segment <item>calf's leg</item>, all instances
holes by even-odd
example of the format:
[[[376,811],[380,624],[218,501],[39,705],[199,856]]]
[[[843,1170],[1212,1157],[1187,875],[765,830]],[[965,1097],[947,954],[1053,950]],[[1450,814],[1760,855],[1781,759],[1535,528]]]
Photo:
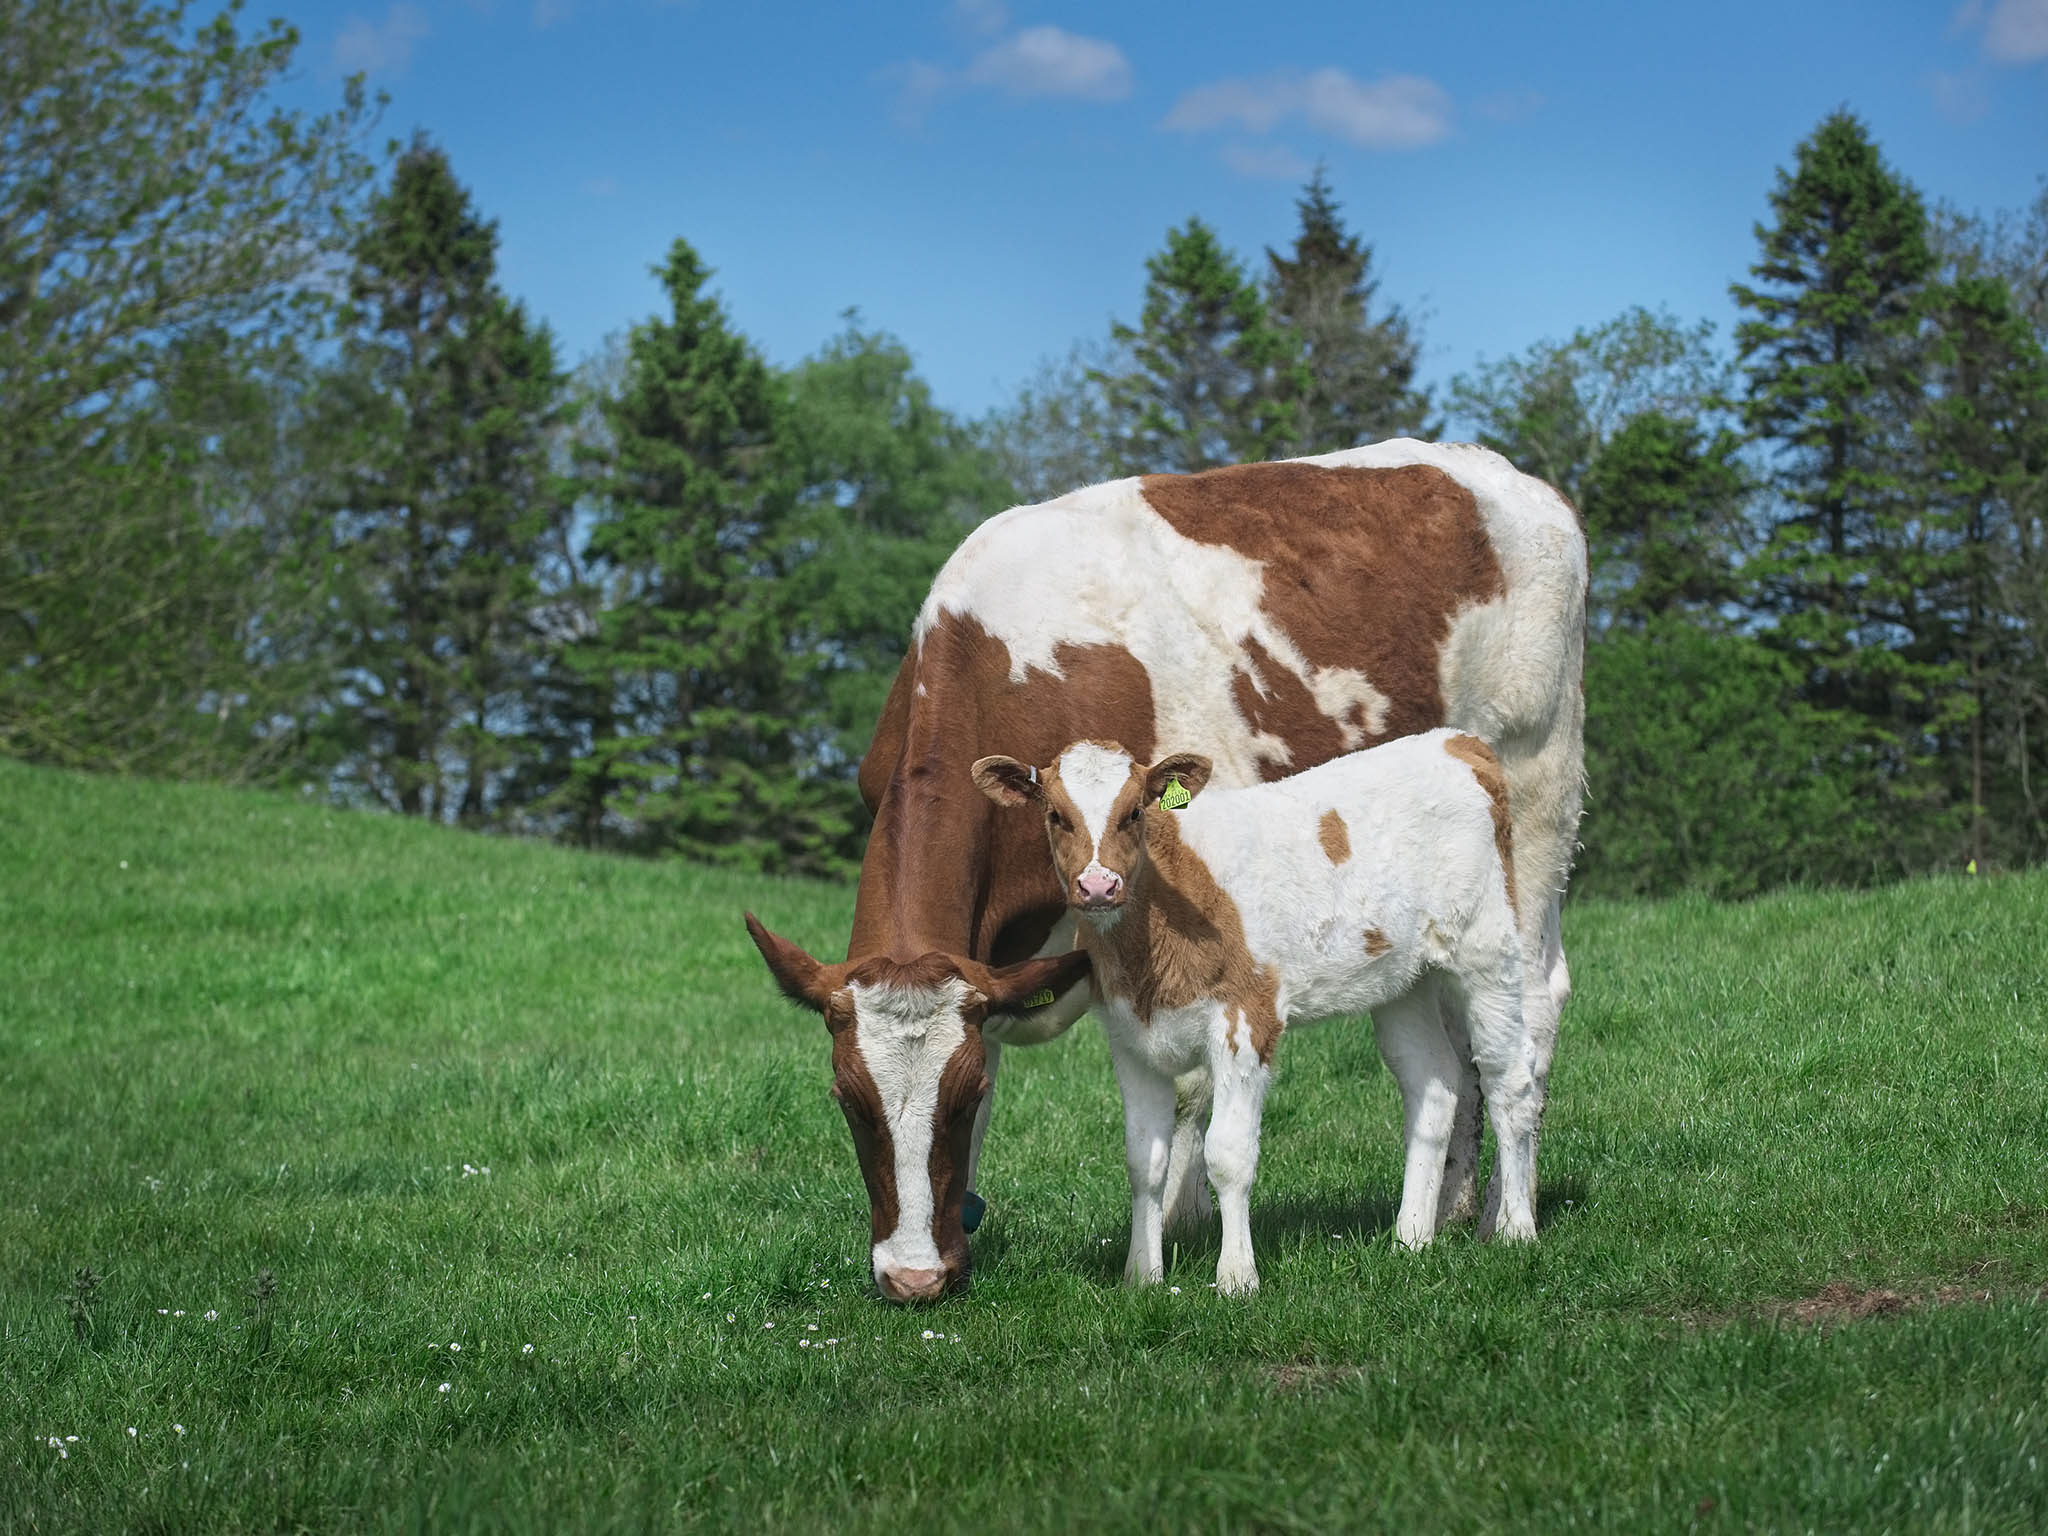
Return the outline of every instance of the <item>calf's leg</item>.
[[[1449,1147],[1458,1104],[1462,1067],[1439,1012],[1437,988],[1427,977],[1406,995],[1373,1010],[1375,1032],[1382,1055],[1402,1090],[1406,1160],[1401,1203],[1396,1222],[1396,1239],[1411,1249],[1427,1245],[1434,1236]]]
[[[1249,1197],[1257,1169],[1263,1101],[1272,1074],[1253,1043],[1250,1030],[1240,1014],[1219,1007],[1211,1028],[1209,1047],[1213,1105],[1205,1145],[1206,1158],[1221,1217],[1222,1237],[1217,1270],[1217,1288],[1222,1294],[1241,1294],[1256,1290],[1259,1284],[1249,1227]]]
[[[1164,1226],[1169,1233],[1194,1234],[1205,1228],[1215,1212],[1204,1165],[1204,1133],[1212,1103],[1211,1072],[1205,1063],[1175,1079],[1176,1109],[1165,1197]]]
[[[1133,1051],[1120,1048],[1112,1037],[1111,1054],[1124,1104],[1126,1161],[1132,1197],[1132,1224],[1124,1278],[1127,1284],[1151,1284],[1163,1280],[1163,1195],[1166,1184],[1175,1106],[1174,1082]]]

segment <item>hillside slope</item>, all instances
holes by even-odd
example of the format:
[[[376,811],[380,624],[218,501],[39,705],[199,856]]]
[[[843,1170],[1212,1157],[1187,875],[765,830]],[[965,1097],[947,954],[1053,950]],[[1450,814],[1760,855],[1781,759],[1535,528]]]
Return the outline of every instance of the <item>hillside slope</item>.
[[[823,1029],[776,998],[738,922],[744,905],[823,955],[843,950],[850,890],[478,838],[266,795],[80,778],[0,763],[0,1424],[0,1529],[634,1529],[680,1526],[1155,1528],[1205,1523],[1451,1529],[1734,1525],[2038,1530],[2048,1521],[2039,1384],[2048,1374],[2048,873],[1750,902],[1574,907],[1566,933],[1579,993],[1567,1015],[1543,1149],[1543,1241],[1513,1252],[1451,1234],[1423,1256],[1394,1251],[1388,1230],[1400,1169],[1397,1102],[1365,1029],[1335,1025],[1284,1042],[1253,1213],[1265,1291],[1243,1305],[1213,1295],[1214,1237],[1172,1256],[1171,1290],[1119,1290],[1126,1209],[1115,1089],[1094,1027],[1004,1062],[971,1295],[916,1314],[868,1298],[865,1201],[828,1086]]]

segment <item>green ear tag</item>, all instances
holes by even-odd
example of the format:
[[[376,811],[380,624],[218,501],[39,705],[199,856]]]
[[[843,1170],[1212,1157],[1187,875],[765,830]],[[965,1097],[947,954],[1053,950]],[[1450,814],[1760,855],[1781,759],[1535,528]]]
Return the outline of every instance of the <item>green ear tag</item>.
[[[1054,991],[1050,987],[1041,989],[1025,1000],[1023,1006],[1027,1008],[1035,1008],[1047,1006],[1053,1003],[1056,999]]]
[[[1180,810],[1191,802],[1191,795],[1176,777],[1170,779],[1168,785],[1160,796],[1159,805],[1170,810]]]

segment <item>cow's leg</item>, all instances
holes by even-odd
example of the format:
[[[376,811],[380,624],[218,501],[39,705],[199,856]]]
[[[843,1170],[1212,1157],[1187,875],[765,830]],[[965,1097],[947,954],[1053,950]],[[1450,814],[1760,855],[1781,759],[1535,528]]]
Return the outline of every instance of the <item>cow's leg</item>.
[[[1249,1225],[1249,1195],[1256,1175],[1263,1101],[1271,1077],[1240,1017],[1234,1020],[1228,1009],[1218,1007],[1210,1028],[1209,1051],[1214,1102],[1203,1150],[1221,1214],[1222,1238],[1217,1267],[1217,1287],[1222,1294],[1242,1294],[1258,1289],[1258,1280]]]
[[[1405,1168],[1401,1203],[1396,1222],[1396,1238],[1409,1249],[1424,1246],[1433,1239],[1463,1069],[1441,1016],[1436,984],[1427,976],[1406,995],[1372,1010],[1379,1050],[1401,1088],[1404,1110]]]
[[[1438,1008],[1441,1024],[1459,1064],[1456,1104],[1435,1223],[1439,1231],[1452,1224],[1472,1220],[1479,1210],[1477,1178],[1480,1157],[1483,1110],[1479,1077],[1472,1059],[1461,1013],[1439,999]]]
[[[1502,972],[1492,969],[1462,976],[1447,990],[1461,1002],[1496,1141],[1495,1183],[1499,1188],[1498,1203],[1479,1229],[1482,1237],[1498,1236],[1507,1241],[1532,1241],[1537,1237],[1534,1210],[1535,1158],[1541,1110],[1534,1036],[1525,1012],[1532,1003],[1547,1007],[1549,998],[1547,976],[1524,978],[1513,964]]]
[[[986,1210],[985,1203],[979,1195],[977,1187],[978,1161],[991,1116],[1002,1049],[999,1044],[984,1038],[984,1074],[989,1084],[977,1107],[971,1132],[967,1156],[966,1197],[963,1203],[963,1221],[969,1233],[977,1229]]]
[[[1175,1079],[1176,1107],[1164,1209],[1164,1225],[1169,1232],[1192,1234],[1205,1230],[1214,1212],[1204,1160],[1204,1137],[1212,1106],[1212,1086],[1210,1069],[1205,1063]]]
[[[1127,1284],[1157,1283],[1164,1278],[1163,1201],[1175,1105],[1174,1080],[1132,1051],[1122,1049],[1112,1040],[1112,1057],[1124,1104],[1126,1160],[1132,1198],[1131,1234],[1124,1279]]]

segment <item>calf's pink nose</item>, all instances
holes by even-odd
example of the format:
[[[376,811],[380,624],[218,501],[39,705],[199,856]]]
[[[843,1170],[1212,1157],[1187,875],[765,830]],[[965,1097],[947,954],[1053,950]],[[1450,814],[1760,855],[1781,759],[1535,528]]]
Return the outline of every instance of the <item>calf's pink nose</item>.
[[[1105,870],[1095,870],[1082,873],[1076,879],[1077,890],[1084,903],[1097,904],[1114,901],[1121,892],[1123,884],[1122,877],[1114,872]]]

